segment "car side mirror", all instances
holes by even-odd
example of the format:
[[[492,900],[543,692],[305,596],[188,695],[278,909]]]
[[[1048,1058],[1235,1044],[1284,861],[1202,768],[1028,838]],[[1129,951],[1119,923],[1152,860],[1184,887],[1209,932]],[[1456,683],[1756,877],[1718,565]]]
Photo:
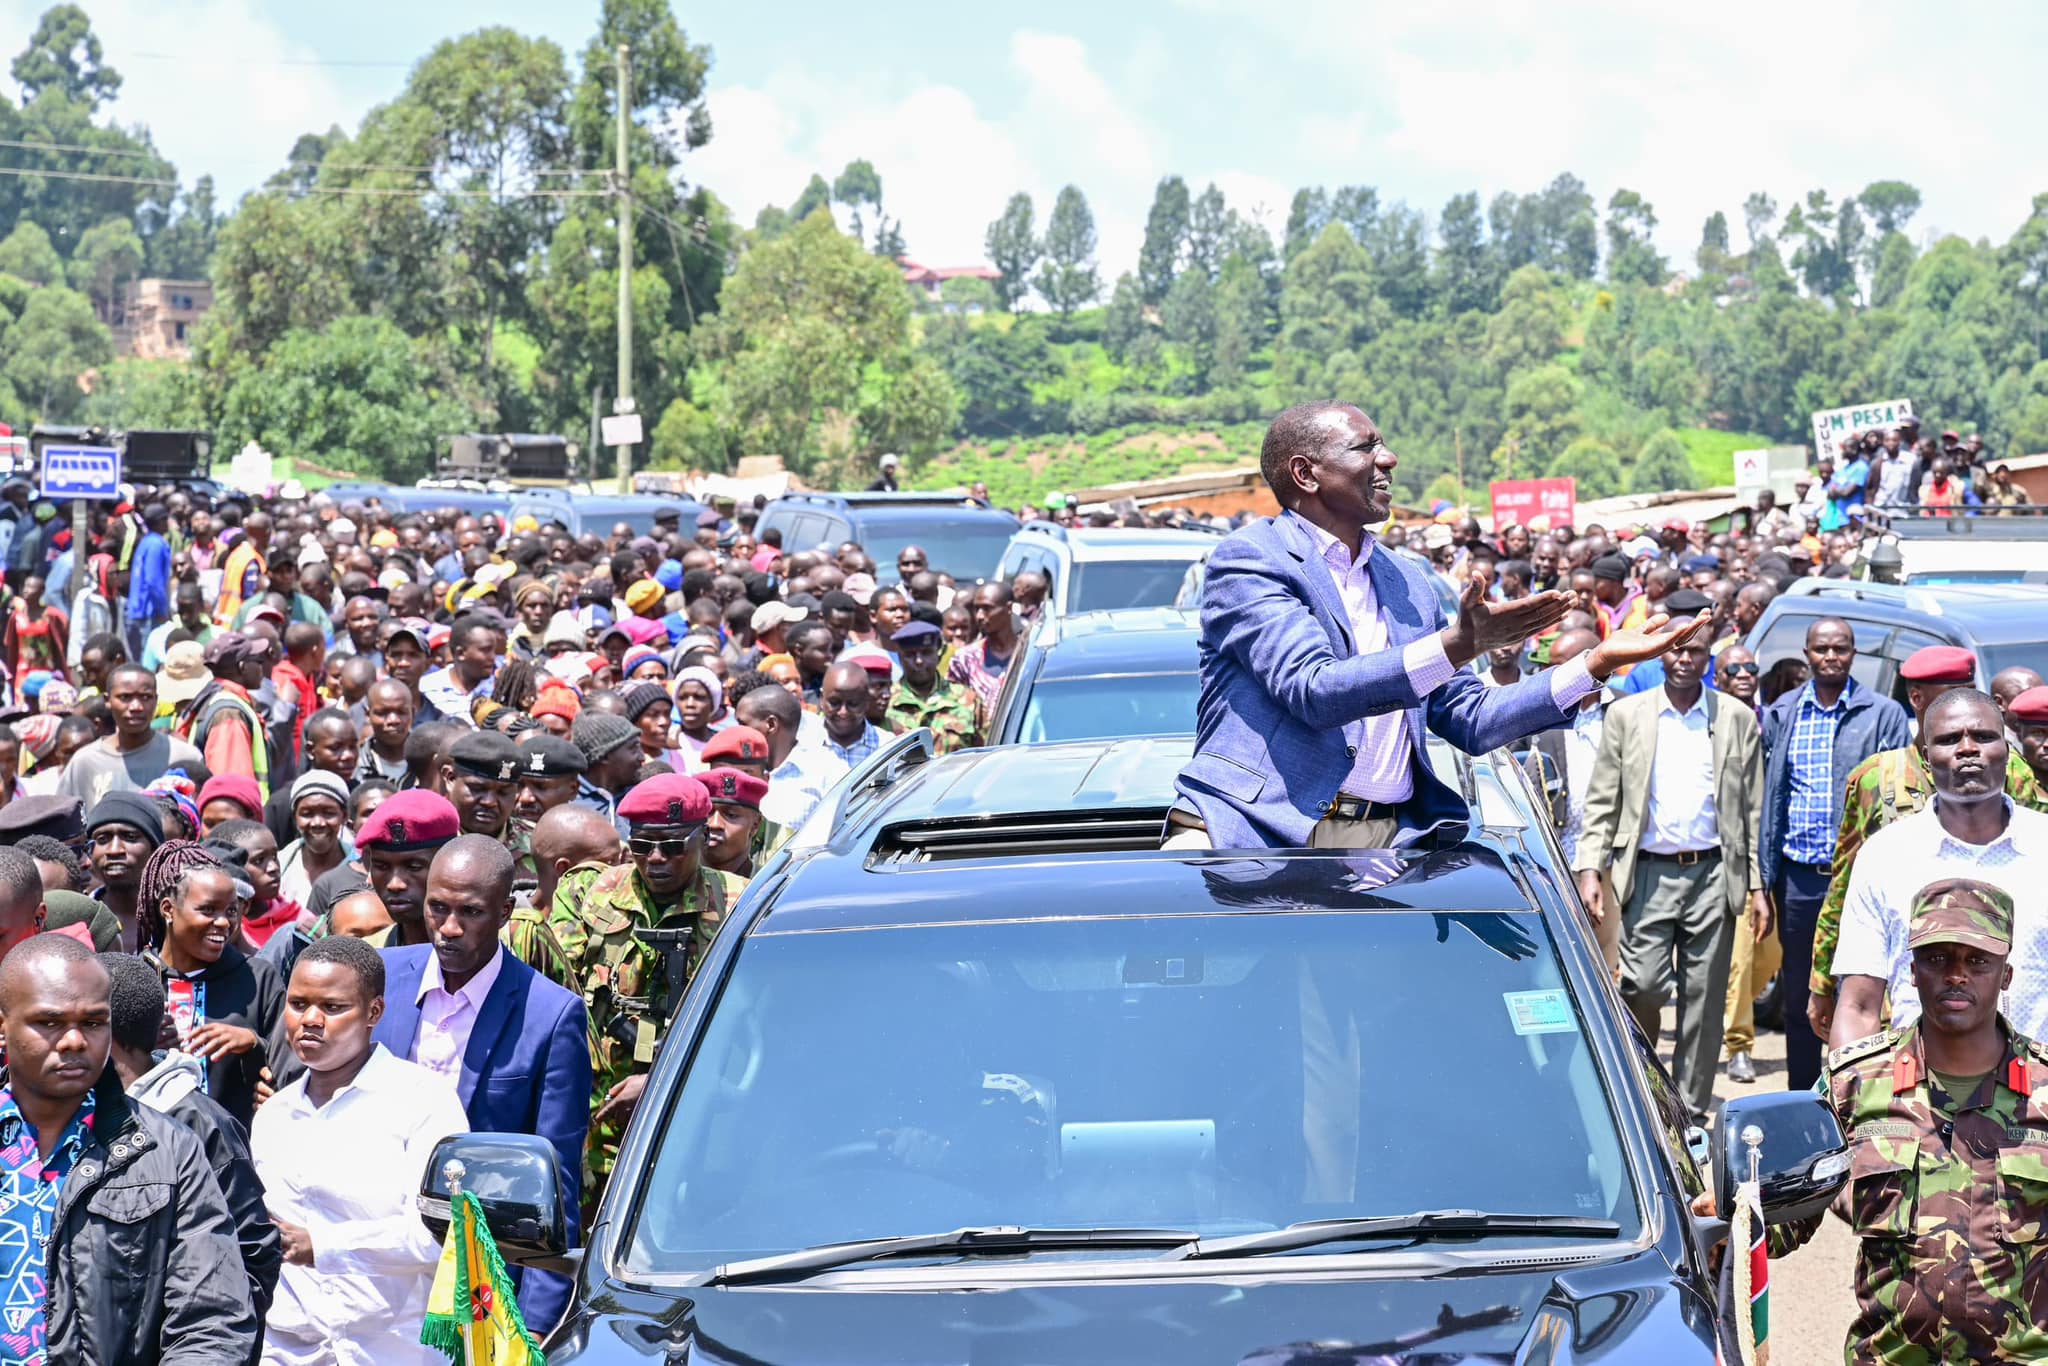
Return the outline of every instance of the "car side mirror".
[[[1753,1127],[1761,1135],[1758,1169],[1765,1222],[1776,1224],[1807,1218],[1822,1213],[1847,1181],[1850,1162],[1849,1146],[1836,1114],[1825,1098],[1812,1091],[1788,1091],[1741,1097],[1726,1102],[1713,1134],[1713,1178],[1717,1212],[1723,1220],[1732,1215],[1736,1186],[1749,1175],[1750,1148],[1743,1135]]]
[[[445,1137],[436,1145],[421,1182],[417,1203],[424,1223],[437,1240],[445,1240],[450,1220],[450,1163],[460,1163],[461,1189],[477,1198],[492,1236],[506,1263],[573,1274],[577,1259],[570,1254],[565,1197],[554,1147],[538,1136],[508,1133],[472,1133]]]

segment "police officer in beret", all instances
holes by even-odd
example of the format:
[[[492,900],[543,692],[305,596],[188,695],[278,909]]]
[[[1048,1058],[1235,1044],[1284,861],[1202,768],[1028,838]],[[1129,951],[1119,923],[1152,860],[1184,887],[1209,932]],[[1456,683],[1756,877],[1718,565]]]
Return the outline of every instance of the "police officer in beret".
[[[583,995],[588,1013],[594,1074],[593,1119],[586,1151],[584,1204],[592,1212],[615,1160],[625,1125],[645,1086],[646,1073],[688,980],[694,975],[729,908],[745,888],[745,880],[704,866],[705,829],[712,805],[704,787],[690,775],[662,774],[635,786],[619,801],[618,816],[628,825],[627,864],[582,863],[563,874],[547,916],[547,952],[534,965],[561,966],[569,978],[563,984]]]
[[[721,767],[701,771],[691,776],[704,788],[711,803],[706,832],[704,861],[709,868],[743,879],[750,879],[755,870],[763,822],[760,805],[769,785],[765,779],[738,769]]]

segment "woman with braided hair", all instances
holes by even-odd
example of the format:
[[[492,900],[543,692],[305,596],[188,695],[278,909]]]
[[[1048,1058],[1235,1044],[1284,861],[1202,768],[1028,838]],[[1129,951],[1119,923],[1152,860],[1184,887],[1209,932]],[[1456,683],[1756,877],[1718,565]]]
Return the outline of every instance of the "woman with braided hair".
[[[163,976],[170,998],[169,1018],[181,1048],[205,1064],[205,1090],[246,1129],[253,1118],[257,1088],[269,1075],[285,1075],[279,1064],[289,1057],[280,1029],[284,1000],[283,984],[272,964],[247,957],[236,945],[239,917],[234,872],[202,845],[174,839],[157,848],[143,868],[138,898],[138,926],[147,957]]]

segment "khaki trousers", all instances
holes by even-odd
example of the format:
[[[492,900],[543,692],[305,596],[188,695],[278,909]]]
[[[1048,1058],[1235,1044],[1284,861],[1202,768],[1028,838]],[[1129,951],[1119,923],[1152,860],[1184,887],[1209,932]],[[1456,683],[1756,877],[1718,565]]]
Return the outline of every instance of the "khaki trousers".
[[[1724,1023],[1724,1047],[1727,1054],[1752,1051],[1756,1035],[1754,1002],[1772,976],[1778,972],[1783,962],[1783,952],[1775,928],[1760,944],[1755,940],[1752,918],[1746,913],[1738,922],[1732,954]]]

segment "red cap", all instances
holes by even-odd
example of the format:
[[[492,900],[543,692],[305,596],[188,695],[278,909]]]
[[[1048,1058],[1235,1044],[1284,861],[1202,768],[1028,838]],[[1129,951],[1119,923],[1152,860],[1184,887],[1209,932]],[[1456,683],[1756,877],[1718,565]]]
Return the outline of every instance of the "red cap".
[[[249,819],[263,820],[264,814],[264,801],[259,786],[253,778],[246,775],[223,773],[211,776],[198,792],[197,805],[203,811],[206,806],[217,799],[228,799],[243,807]]]
[[[2048,686],[2036,686],[2023,691],[2015,697],[2009,706],[2009,712],[2013,721],[2030,724],[2048,724]]]
[[[692,775],[714,803],[749,807],[757,810],[768,789],[768,782],[764,779],[732,768],[711,768]]]
[[[546,715],[558,716],[573,722],[580,712],[581,703],[574,690],[566,684],[549,680],[540,686],[536,700],[529,709],[529,713],[536,718]]]
[[[1900,677],[1909,682],[1955,683],[1966,684],[1975,681],[1976,659],[1972,651],[1956,646],[1927,646],[1916,651],[1900,667]]]
[[[735,761],[745,763],[766,763],[771,755],[766,737],[752,727],[736,725],[717,732],[701,751],[700,758],[707,767],[716,767],[723,761]]]
[[[446,798],[426,789],[410,789],[394,794],[378,806],[364,823],[355,841],[357,847],[375,846],[396,852],[438,847],[454,839],[460,832],[460,820],[457,810]]]
[[[704,823],[709,814],[710,800],[705,788],[691,775],[669,773],[650,778],[631,789],[618,804],[618,814],[633,824],[686,826]]]

